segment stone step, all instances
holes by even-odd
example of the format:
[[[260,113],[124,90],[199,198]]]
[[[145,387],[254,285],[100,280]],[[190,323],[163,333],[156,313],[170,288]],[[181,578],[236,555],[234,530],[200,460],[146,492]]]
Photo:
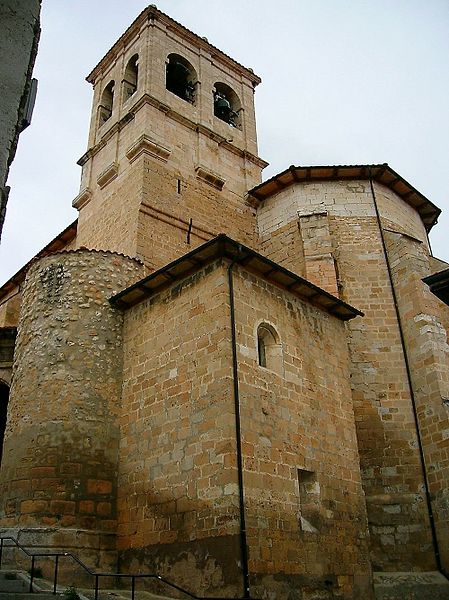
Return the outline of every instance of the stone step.
[[[449,600],[449,581],[440,572],[377,572],[373,573],[375,596],[375,600]]]
[[[64,596],[65,586],[58,586],[56,596],[51,592],[53,588],[53,583],[42,578],[35,578],[33,581],[33,593],[29,593],[30,578],[28,573],[12,569],[4,569],[0,571],[0,600],[64,600]],[[98,598],[101,600],[131,600],[131,589],[100,589]],[[146,591],[136,590],[135,595],[135,600],[173,600],[173,597],[151,593]],[[75,589],[81,600],[94,600],[95,595],[93,589]]]
[[[0,572],[0,593],[24,593],[29,591],[29,581],[19,572],[12,570],[5,570]]]

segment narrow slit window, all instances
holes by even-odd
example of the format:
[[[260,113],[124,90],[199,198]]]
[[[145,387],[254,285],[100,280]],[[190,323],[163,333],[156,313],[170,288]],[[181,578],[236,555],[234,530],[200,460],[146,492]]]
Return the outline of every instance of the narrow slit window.
[[[266,367],[267,367],[266,355],[266,351],[265,340],[263,336],[259,335],[258,338],[258,358],[259,366]]]

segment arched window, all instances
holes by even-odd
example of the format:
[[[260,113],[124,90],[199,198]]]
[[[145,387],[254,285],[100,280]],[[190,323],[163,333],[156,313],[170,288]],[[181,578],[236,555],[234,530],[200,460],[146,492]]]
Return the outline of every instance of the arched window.
[[[4,436],[6,427],[7,419],[7,411],[9,396],[9,387],[7,384],[0,380],[0,465],[1,463],[3,448]]]
[[[166,89],[182,99],[193,104],[195,101],[195,95],[197,80],[197,76],[194,68],[186,59],[179,55],[175,54],[171,54],[167,57],[166,66]]]
[[[138,86],[138,68],[139,58],[138,54],[134,54],[130,59],[127,64],[125,71],[123,82],[123,103],[127,101],[136,91]]]
[[[274,327],[264,322],[257,327],[257,342],[258,362],[259,366],[263,367],[281,374],[283,369],[282,346],[278,335]]]
[[[223,83],[215,82],[213,93],[214,99],[214,115],[218,118],[232,126],[237,128],[241,128],[241,121],[240,117],[241,107],[240,101],[236,93],[227,85]]]
[[[112,79],[108,84],[103,91],[99,107],[99,126],[106,122],[111,116],[113,108],[114,92],[115,83]]]

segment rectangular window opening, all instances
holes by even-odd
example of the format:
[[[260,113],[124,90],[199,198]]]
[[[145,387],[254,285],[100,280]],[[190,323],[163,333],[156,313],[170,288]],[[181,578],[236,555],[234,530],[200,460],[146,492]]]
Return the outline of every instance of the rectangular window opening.
[[[320,507],[320,487],[315,472],[302,469],[298,469],[299,505],[299,519],[301,531],[313,533],[318,533],[318,526]]]

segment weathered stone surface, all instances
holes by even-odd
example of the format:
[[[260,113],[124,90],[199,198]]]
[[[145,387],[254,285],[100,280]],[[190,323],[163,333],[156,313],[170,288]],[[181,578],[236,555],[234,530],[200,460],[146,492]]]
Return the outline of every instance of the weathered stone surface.
[[[122,564],[141,568],[148,556],[159,557],[156,564],[163,573],[208,595],[222,588],[238,595],[241,584],[233,574],[240,563],[238,485],[235,457],[236,451],[227,265],[216,264],[126,312],[124,334],[124,376],[119,485],[118,540]],[[354,573],[365,575],[364,591],[369,595],[370,568],[368,558],[367,524],[358,463],[358,454],[349,381],[349,366],[344,323],[248,273],[235,269],[235,294],[247,536],[252,578],[258,582],[257,593],[263,593],[265,579],[284,572],[286,585],[297,576],[311,585],[317,577],[333,579],[335,589],[349,598],[354,588]],[[257,365],[257,324],[268,320],[278,329],[282,347],[282,370],[280,374]],[[298,492],[298,468],[314,472],[319,496],[313,515],[315,531],[312,535],[300,526],[301,504]],[[194,550],[189,549],[194,540],[208,549],[214,580],[207,582]],[[216,540],[224,535],[236,538],[233,552],[216,554]],[[183,567],[179,557],[185,555],[189,569]],[[344,574],[347,579],[341,586],[337,579]]]
[[[47,547],[58,546],[59,528],[71,528],[70,535],[79,541],[68,544],[83,548],[79,537],[86,529],[95,531],[97,535],[115,535],[118,432],[117,420],[121,386],[122,314],[110,306],[109,297],[138,278],[141,273],[141,265],[129,258],[111,253],[80,250],[52,255],[34,263],[27,276],[16,348],[16,360],[11,389],[1,474],[1,525],[17,533],[24,527],[52,526],[51,534],[38,542]],[[87,512],[96,516],[89,522],[81,516]]]

